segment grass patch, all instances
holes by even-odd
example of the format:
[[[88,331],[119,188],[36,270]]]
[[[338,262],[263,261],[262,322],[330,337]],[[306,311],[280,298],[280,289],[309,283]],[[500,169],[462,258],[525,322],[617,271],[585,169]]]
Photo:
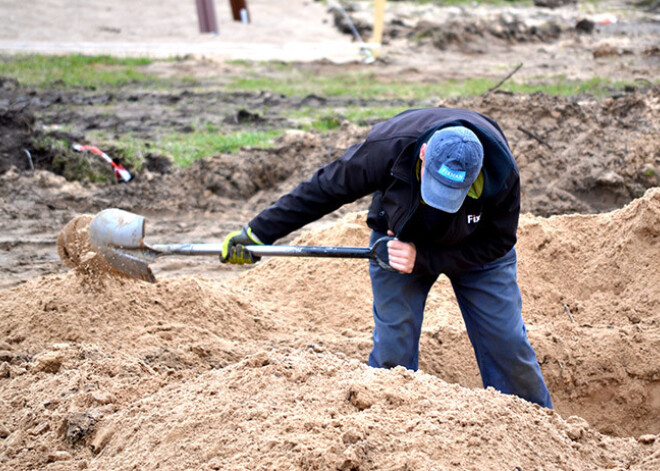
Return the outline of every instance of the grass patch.
[[[314,70],[297,70],[293,68],[282,70],[281,66],[268,65],[265,71],[256,72],[245,65],[246,70],[232,80],[226,87],[230,90],[257,93],[263,91],[268,91],[294,97],[301,97],[312,95],[327,97],[341,97],[368,100],[398,100],[426,102],[444,98],[477,96],[483,94],[498,83],[500,79],[484,78],[473,78],[465,80],[447,80],[435,82],[412,82],[408,80],[393,80],[368,70],[334,71],[319,74]],[[635,86],[634,82],[615,81],[608,78],[596,77],[586,80],[571,80],[562,75],[530,78],[523,81],[509,80],[498,88],[517,93],[528,93],[541,92],[555,96],[566,96],[584,94],[592,94],[598,97],[603,97],[616,91]]]
[[[431,83],[421,83],[402,81],[392,81],[372,72],[362,71],[343,73],[331,73],[320,75],[312,71],[301,71],[291,70],[290,74],[276,77],[270,77],[262,75],[244,76],[236,78],[228,84],[228,88],[233,91],[259,92],[265,90],[289,96],[303,97],[309,95],[316,95],[330,97],[353,97],[359,99],[389,99],[424,100],[435,97],[464,96],[479,94],[486,90],[496,82],[492,80],[476,78],[464,81],[453,80]]]
[[[212,129],[204,129],[185,134],[178,133],[167,135],[157,141],[152,148],[152,151],[159,151],[172,158],[176,165],[185,168],[197,159],[208,157],[222,153],[235,153],[243,147],[272,147],[276,137],[283,133],[283,130],[258,131],[251,132],[243,131],[230,134],[223,134]]]
[[[114,181],[114,174],[112,168],[98,157],[87,152],[83,153],[74,152],[71,147],[70,143],[66,140],[50,135],[41,135],[34,139],[33,144],[36,154],[53,156],[50,166],[54,172],[60,174],[69,180],[99,182]]]
[[[171,133],[149,142],[136,138],[131,135],[125,135],[117,139],[110,139],[103,133],[90,133],[90,139],[100,143],[99,147],[112,148],[116,156],[120,157],[126,166],[136,170],[143,166],[146,154],[164,155],[169,157],[177,167],[185,168],[196,160],[219,154],[232,154],[244,147],[257,147],[266,148],[274,146],[274,139],[283,133],[283,130],[258,131],[250,132],[238,132],[230,134],[223,134],[209,126],[189,133]]]
[[[140,69],[152,63],[152,59],[142,58],[120,58],[102,55],[98,56],[88,56],[75,54],[62,56],[28,55],[6,56],[0,57],[0,75],[13,78],[23,85],[37,87],[69,87],[96,88],[100,86],[108,86],[115,87],[131,83],[152,82],[157,79],[153,76],[145,73]]]

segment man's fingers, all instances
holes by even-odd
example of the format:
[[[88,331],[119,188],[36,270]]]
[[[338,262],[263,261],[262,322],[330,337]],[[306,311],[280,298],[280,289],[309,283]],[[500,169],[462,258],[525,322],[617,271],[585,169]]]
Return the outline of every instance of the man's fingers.
[[[390,261],[390,266],[399,271],[405,273],[411,273],[413,268],[404,263],[395,262],[391,260]]]
[[[408,244],[402,243],[398,243],[400,244],[396,244],[388,245],[388,252],[399,253],[411,253],[412,249],[412,247]]]
[[[388,261],[390,266],[403,273],[412,273],[413,268],[416,255],[414,245],[410,243],[400,241],[395,239],[388,242],[387,246],[388,248]]]
[[[408,255],[412,253],[412,251],[410,247],[403,247],[401,248],[388,248],[388,254],[390,254],[402,256]]]

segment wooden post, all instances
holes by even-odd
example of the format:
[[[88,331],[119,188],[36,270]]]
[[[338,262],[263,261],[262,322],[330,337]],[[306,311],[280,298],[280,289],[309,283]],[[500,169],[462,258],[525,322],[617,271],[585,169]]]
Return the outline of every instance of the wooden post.
[[[196,0],[196,2],[200,32],[203,33],[210,33],[217,34],[218,30],[214,6],[213,0]]]
[[[374,22],[373,33],[371,41],[375,43],[381,44],[382,42],[384,19],[385,6],[386,0],[375,0],[374,9]]]
[[[246,0],[230,0],[233,18],[235,21],[239,21],[243,23],[250,23],[250,16],[248,11],[247,2]]]

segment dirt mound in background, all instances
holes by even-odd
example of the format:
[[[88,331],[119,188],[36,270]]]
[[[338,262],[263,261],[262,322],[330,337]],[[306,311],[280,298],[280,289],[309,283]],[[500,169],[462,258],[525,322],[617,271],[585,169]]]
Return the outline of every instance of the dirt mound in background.
[[[516,95],[493,92],[483,97],[447,99],[437,105],[477,110],[499,121],[508,139],[521,170],[524,211],[544,216],[574,212],[591,213],[615,209],[642,195],[647,188],[660,185],[660,98],[652,89],[612,97],[602,101],[587,97],[552,97],[544,94]],[[128,184],[85,184],[85,190],[72,195],[68,192],[59,192],[56,184],[43,189],[41,182],[23,182],[31,176],[20,172],[20,178],[3,177],[0,197],[16,198],[21,185],[29,184],[30,190],[19,197],[28,204],[41,199],[56,207],[68,207],[82,213],[93,213],[104,207],[130,207],[134,212],[150,211],[199,210],[219,212],[228,206],[254,211],[265,207],[323,165],[341,156],[348,147],[364,139],[370,127],[345,125],[330,134],[295,131],[285,133],[272,149],[249,148],[241,150],[238,155],[219,155],[196,161],[185,170],[149,164]],[[91,175],[111,174],[110,167],[102,168],[101,160],[67,151],[35,166],[51,169],[70,178],[71,168],[84,168]],[[193,93],[176,95],[180,101],[203,115],[208,104]],[[26,138],[16,127],[20,119],[16,116],[11,127],[7,128],[8,141]],[[12,159],[20,158],[18,169],[26,169],[27,158],[22,150],[13,149]],[[28,144],[26,148],[34,155],[47,148]],[[129,120],[124,124],[127,131],[135,120]],[[148,109],[151,104],[146,101],[140,104]]]
[[[518,43],[541,42],[555,42],[561,35],[576,31],[569,23],[558,18],[549,18],[543,23],[536,21],[531,23],[521,16],[510,11],[499,15],[473,15],[462,9],[459,13],[448,8],[442,12],[427,8],[427,14],[393,14],[383,27],[384,45],[394,40],[404,38],[417,46],[430,44],[439,49],[456,48],[466,53],[485,52],[498,44],[504,46]],[[370,12],[361,11],[361,7],[354,3],[347,6],[345,10],[353,26],[364,39],[373,35],[373,18],[368,18]],[[335,27],[341,32],[348,35],[354,35],[353,29],[340,9],[334,7],[330,9],[333,15]],[[424,18],[434,18],[434,20],[419,19],[420,16]]]
[[[633,199],[641,197],[646,189],[660,185],[660,96],[652,92],[642,93],[637,92],[599,101],[589,98],[551,97],[543,94],[519,95],[492,94],[488,96],[466,100],[450,99],[440,104],[474,109],[494,118],[504,131],[520,168],[523,211],[545,216],[577,212],[588,213],[607,211],[619,208]]]
[[[656,319],[660,310],[660,292],[657,288],[660,278],[656,261],[660,248],[660,188],[652,188],[645,196],[614,212],[596,215],[565,215],[547,219],[526,215],[522,220],[518,234],[520,242],[518,246],[521,260],[520,279],[528,281],[522,286],[533,303],[529,308],[531,314],[537,312],[544,316],[553,311],[563,315],[567,305],[574,320],[578,324],[601,323],[612,325],[646,324]],[[534,317],[534,321],[542,321],[543,317]]]
[[[441,50],[456,48],[465,53],[485,53],[492,48],[494,44],[508,45],[518,43],[540,42],[545,43],[557,41],[561,35],[575,30],[567,25],[555,22],[550,22],[539,25],[529,25],[514,15],[502,15],[493,19],[456,19],[446,23],[440,23],[435,21],[421,20],[412,28],[404,33],[410,40],[420,45],[428,43]],[[403,32],[393,29],[398,37]]]

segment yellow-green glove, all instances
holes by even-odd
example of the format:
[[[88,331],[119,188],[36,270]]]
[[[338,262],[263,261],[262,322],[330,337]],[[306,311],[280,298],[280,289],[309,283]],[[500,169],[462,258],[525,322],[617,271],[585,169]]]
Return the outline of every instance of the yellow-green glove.
[[[239,264],[252,264],[260,260],[261,257],[256,256],[244,248],[247,245],[264,245],[252,231],[249,226],[245,226],[239,231],[235,231],[228,234],[223,242],[222,253],[220,259],[222,263]]]

